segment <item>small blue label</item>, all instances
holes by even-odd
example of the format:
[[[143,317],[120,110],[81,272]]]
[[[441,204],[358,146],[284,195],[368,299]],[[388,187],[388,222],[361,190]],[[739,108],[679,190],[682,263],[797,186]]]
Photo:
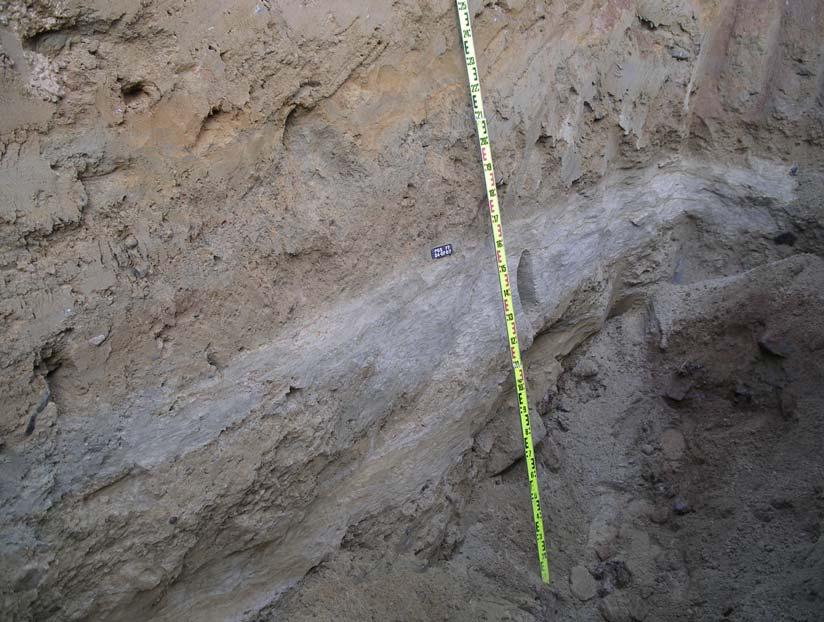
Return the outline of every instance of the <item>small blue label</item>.
[[[438,259],[449,256],[453,254],[453,246],[450,244],[445,244],[432,249],[431,254],[432,259]]]

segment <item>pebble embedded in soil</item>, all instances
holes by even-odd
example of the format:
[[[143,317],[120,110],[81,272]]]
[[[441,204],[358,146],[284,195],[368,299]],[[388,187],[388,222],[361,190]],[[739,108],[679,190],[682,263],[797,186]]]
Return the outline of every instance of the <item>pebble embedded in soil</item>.
[[[786,358],[792,353],[793,349],[791,345],[785,340],[772,335],[764,335],[758,340],[758,344],[762,351],[781,358]]]
[[[614,593],[605,597],[599,604],[598,610],[602,617],[608,622],[633,622],[636,620],[641,620],[645,617],[639,607],[626,594],[620,593]]]
[[[679,60],[688,60],[690,57],[690,53],[686,50],[679,46],[673,46],[670,50],[670,54],[674,59]]]
[[[673,510],[676,515],[682,516],[687,514],[691,512],[692,510],[691,506],[683,499],[679,497],[674,500],[672,506]]]
[[[98,347],[103,344],[106,340],[108,335],[103,333],[102,333],[93,337],[88,340],[89,345],[96,347]]]
[[[577,378],[595,378],[598,374],[598,367],[592,360],[583,359],[575,365],[571,373]]]
[[[664,392],[664,396],[674,401],[679,402],[684,401],[687,397],[693,385],[692,381],[686,378],[680,377],[675,377],[671,379]]]
[[[582,601],[587,601],[595,597],[599,586],[586,567],[579,565],[573,568],[570,574],[570,588],[574,596]]]
[[[667,429],[662,436],[661,445],[662,451],[665,457],[671,461],[679,461],[683,456],[686,446],[685,440],[683,435],[680,431],[673,429]]]

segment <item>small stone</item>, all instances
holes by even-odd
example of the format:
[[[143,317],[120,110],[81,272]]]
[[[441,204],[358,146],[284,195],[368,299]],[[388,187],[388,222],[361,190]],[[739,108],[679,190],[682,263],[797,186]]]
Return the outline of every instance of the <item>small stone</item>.
[[[124,241],[124,245],[129,249],[133,249],[137,247],[138,245],[138,240],[132,235],[130,235],[126,237]]]
[[[598,374],[598,367],[594,362],[584,359],[577,363],[571,372],[574,377],[583,379],[596,377]]]
[[[690,58],[690,53],[685,49],[679,46],[674,46],[670,48],[670,53],[673,58],[680,61],[687,60]]]
[[[678,377],[672,378],[664,393],[665,397],[677,402],[684,401],[692,388],[693,384],[689,379],[680,376]]]
[[[179,519],[177,516],[171,516],[168,521],[170,525],[174,525],[178,523]]]
[[[781,358],[786,358],[792,353],[793,349],[791,345],[785,341],[777,337],[768,335],[764,335],[758,340],[758,344],[762,351]]]
[[[675,514],[681,516],[685,515],[693,511],[692,509],[686,501],[679,497],[673,501],[672,507]]]
[[[570,576],[570,588],[574,596],[583,601],[587,601],[595,597],[598,589],[598,585],[585,566],[579,565],[572,569]]]
[[[626,595],[616,593],[606,596],[599,604],[598,611],[607,622],[632,622],[632,616],[630,612],[630,606],[629,599]]]
[[[629,597],[629,610],[631,618],[635,622],[643,622],[648,616],[650,607],[646,600],[638,594],[635,594]]]
[[[649,614],[649,606],[639,594],[630,594],[619,592],[605,597],[598,606],[598,611],[607,622],[639,622],[646,619]]]
[[[799,168],[798,165],[793,165],[790,169],[789,174],[794,177],[797,176]]]
[[[652,445],[648,444],[643,444],[641,447],[641,452],[645,455],[649,456],[653,454],[654,452],[654,448]]]
[[[753,399],[753,393],[751,389],[745,384],[741,383],[737,383],[734,392],[735,402],[742,402],[751,403]]]
[[[88,340],[89,345],[96,347],[98,347],[103,344],[106,340],[109,335],[102,333],[93,337]]]
[[[673,429],[668,429],[663,434],[661,444],[663,454],[669,461],[677,461],[681,459],[684,453],[686,446],[684,436],[680,431]]]

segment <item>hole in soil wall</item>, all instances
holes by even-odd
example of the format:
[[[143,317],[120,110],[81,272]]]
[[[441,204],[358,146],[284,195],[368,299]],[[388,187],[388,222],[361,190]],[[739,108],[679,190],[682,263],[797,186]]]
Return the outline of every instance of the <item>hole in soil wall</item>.
[[[139,108],[151,104],[154,99],[153,94],[157,92],[157,87],[143,80],[137,80],[133,81],[122,81],[120,91],[125,105],[130,108]]]

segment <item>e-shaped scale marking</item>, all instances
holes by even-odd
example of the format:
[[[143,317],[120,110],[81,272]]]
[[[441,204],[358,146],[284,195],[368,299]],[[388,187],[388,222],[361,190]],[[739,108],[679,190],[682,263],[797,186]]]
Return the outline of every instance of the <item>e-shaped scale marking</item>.
[[[522,364],[514,311],[505,247],[488,126],[485,116],[481,88],[469,11],[468,2],[457,0],[457,4],[471,99],[475,118],[490,214],[509,347],[518,400],[526,463],[527,467],[537,546],[542,580],[549,584],[549,574],[534,448],[532,438],[524,369]]]

